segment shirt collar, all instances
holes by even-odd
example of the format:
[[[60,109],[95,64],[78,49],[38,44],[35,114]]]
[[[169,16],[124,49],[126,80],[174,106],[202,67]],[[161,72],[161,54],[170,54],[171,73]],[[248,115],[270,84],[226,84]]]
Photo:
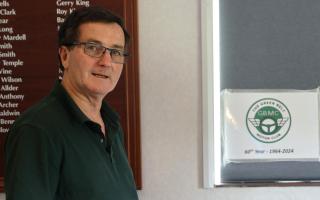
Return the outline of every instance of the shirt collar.
[[[81,123],[85,123],[86,122],[91,121],[80,109],[65,89],[62,85],[60,80],[59,80],[57,81],[56,81],[55,85],[51,93],[51,95],[55,96],[61,100],[64,104],[66,107],[75,118],[77,120]],[[118,126],[119,117],[117,113],[114,111],[112,109],[107,103],[103,101],[102,106],[100,111],[103,119],[108,125],[117,126]]]

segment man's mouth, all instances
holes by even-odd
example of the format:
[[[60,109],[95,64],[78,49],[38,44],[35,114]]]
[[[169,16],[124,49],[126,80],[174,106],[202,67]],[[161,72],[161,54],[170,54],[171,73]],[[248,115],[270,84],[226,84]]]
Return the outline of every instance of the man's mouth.
[[[92,75],[94,75],[96,77],[106,79],[110,77],[102,74],[94,73],[92,73]]]

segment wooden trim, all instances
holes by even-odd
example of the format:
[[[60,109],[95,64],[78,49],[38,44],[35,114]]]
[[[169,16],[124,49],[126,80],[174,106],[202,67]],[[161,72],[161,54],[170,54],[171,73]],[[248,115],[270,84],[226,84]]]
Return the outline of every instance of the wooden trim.
[[[135,179],[137,187],[137,189],[142,189],[141,170],[141,164],[140,129],[140,103],[139,80],[139,64],[138,57],[139,59],[138,48],[138,28],[137,5],[137,0],[125,0],[124,5],[125,10],[124,15],[125,13],[124,19],[125,17],[126,26],[131,35],[131,40],[129,48],[132,55],[129,60],[128,66],[130,67],[125,68],[126,72],[126,78],[125,76],[127,90],[126,91],[127,101],[126,110],[128,111],[127,120],[127,124],[128,130],[126,134],[127,143],[126,146],[129,161],[131,165]]]
[[[0,192],[4,192],[4,177],[0,177]]]

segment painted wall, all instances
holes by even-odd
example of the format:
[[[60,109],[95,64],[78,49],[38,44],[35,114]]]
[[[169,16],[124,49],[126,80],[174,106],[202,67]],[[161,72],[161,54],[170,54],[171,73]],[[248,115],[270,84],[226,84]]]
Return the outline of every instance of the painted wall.
[[[201,118],[201,65],[200,0],[139,0],[140,61],[142,133],[142,154],[143,190],[139,192],[140,200],[236,200],[313,200],[320,196],[320,187],[288,187],[230,188],[202,189],[202,141]]]

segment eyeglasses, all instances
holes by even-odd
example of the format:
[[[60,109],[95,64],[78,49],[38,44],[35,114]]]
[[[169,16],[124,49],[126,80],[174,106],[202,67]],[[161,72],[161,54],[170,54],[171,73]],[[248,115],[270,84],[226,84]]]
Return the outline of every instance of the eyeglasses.
[[[126,63],[126,59],[129,55],[125,52],[121,50],[112,48],[104,47],[103,45],[93,42],[74,42],[65,46],[79,45],[83,45],[84,47],[84,53],[92,57],[99,58],[101,58],[108,50],[108,52],[111,57],[113,63],[122,64]]]

